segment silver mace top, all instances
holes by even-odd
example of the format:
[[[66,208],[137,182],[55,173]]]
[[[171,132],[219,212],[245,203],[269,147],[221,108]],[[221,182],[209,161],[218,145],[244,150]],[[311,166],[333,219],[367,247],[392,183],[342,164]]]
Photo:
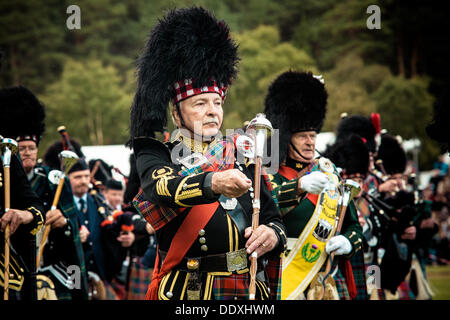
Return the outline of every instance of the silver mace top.
[[[3,166],[6,167],[10,167],[11,160],[11,156],[12,154],[16,154],[18,151],[18,144],[14,139],[6,138],[2,138],[0,144],[0,150],[1,148]]]
[[[344,187],[346,198],[344,195],[344,204],[346,205],[356,196],[360,193],[361,189],[360,184],[354,181],[355,180],[348,179],[346,180],[345,181],[343,187]]]
[[[76,153],[73,152],[68,150],[64,150],[59,153],[59,157],[61,164],[61,171],[59,170],[51,170],[48,176],[49,181],[54,184],[58,184],[60,180],[64,174],[67,176],[71,168],[75,165],[79,158]]]
[[[247,127],[248,130],[254,130],[256,133],[256,157],[263,157],[263,151],[266,138],[272,135],[273,129],[271,122],[266,118],[265,114],[261,113],[258,113],[255,118],[250,121]]]
[[[59,155],[61,163],[61,168],[64,172],[67,175],[70,170],[73,166],[78,160],[79,158],[76,153],[72,152],[74,151],[65,150],[63,151],[61,151]]]

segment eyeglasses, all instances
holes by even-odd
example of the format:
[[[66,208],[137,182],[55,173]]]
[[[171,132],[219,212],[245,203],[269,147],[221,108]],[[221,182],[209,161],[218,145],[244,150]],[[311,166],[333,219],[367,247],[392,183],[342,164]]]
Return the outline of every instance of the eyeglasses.
[[[38,148],[34,146],[20,146],[19,148],[19,152],[22,153],[26,151],[27,150],[31,153],[36,153],[38,150]]]

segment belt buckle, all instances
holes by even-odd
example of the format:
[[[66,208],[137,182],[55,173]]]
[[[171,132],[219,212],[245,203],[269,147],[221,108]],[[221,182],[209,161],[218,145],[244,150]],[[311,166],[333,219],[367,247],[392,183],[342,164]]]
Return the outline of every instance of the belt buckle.
[[[245,250],[246,249],[241,249],[241,250],[229,252],[226,253],[227,266],[227,270],[230,272],[237,271],[241,270],[247,267],[247,254]]]

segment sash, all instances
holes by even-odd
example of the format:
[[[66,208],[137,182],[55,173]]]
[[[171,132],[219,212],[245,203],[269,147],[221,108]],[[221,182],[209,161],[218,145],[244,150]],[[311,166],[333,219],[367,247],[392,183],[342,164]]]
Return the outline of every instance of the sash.
[[[328,256],[325,250],[326,243],[334,234],[336,226],[335,221],[339,193],[336,191],[325,190],[318,196],[308,194],[307,198],[316,206],[313,214],[299,237],[295,242],[293,247],[288,256],[284,257],[282,265],[282,273],[281,300],[296,300],[301,295],[321,268]],[[333,173],[324,172],[333,183],[337,184],[339,178]]]
[[[158,290],[160,283],[165,275],[174,267],[180,263],[198,235],[198,230],[203,229],[214,214],[220,203],[216,201],[212,203],[193,206],[177,231],[172,241],[167,254],[160,268],[159,267],[159,245],[151,282],[145,297],[146,300],[158,300]],[[185,176],[197,173],[214,171],[216,172],[234,168],[234,139],[229,140],[224,140],[214,145],[205,155],[207,162],[201,165],[196,166],[194,162],[193,168],[188,168],[179,172],[179,176]],[[151,207],[147,200],[147,207]],[[186,209],[180,207],[180,211]]]
[[[145,299],[148,300],[157,300],[157,294],[160,283],[163,277],[174,267],[179,264],[197,237],[198,235],[198,230],[202,229],[208,222],[219,206],[219,202],[216,201],[212,203],[194,206],[179,228],[172,241],[168,251],[167,255],[162,264],[161,269],[159,269],[159,252],[157,255],[155,263],[155,268],[152,276],[152,280],[149,286]]]

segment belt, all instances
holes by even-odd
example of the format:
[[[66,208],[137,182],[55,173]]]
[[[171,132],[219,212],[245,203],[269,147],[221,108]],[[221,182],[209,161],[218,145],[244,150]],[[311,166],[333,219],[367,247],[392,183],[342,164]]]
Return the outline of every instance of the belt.
[[[173,269],[178,270],[204,272],[233,272],[243,270],[248,267],[248,256],[245,248],[240,250],[229,252],[222,254],[211,255],[191,258],[187,257],[183,258],[179,265]],[[165,251],[159,250],[160,258],[163,262],[167,254]]]

